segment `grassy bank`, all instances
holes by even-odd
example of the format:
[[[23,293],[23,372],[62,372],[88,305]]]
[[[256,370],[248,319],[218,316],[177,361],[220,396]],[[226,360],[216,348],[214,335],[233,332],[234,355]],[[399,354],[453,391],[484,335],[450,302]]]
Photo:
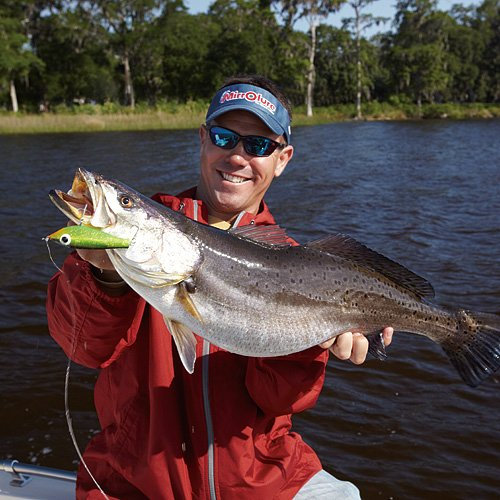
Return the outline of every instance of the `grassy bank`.
[[[179,105],[171,104],[154,108],[139,106],[134,110],[114,105],[95,106],[87,105],[76,108],[59,108],[54,112],[38,114],[11,113],[7,112],[0,113],[0,134],[77,132],[186,129],[197,128],[204,120],[207,103],[196,102]],[[465,119],[496,118],[500,117],[500,105],[468,104],[464,105],[446,104],[424,105],[420,111],[416,105],[381,103],[374,102],[363,105],[363,117],[367,120],[443,119]],[[294,125],[314,125],[355,119],[355,105],[342,105],[340,106],[315,108],[313,117],[307,118],[304,107],[297,107],[294,112]]]

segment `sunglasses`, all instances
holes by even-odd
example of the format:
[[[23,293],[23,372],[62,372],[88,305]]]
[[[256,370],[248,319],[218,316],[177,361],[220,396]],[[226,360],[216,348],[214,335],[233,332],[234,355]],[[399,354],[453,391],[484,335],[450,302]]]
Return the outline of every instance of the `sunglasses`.
[[[240,140],[243,142],[244,149],[248,154],[260,157],[265,157],[270,155],[279,147],[285,147],[286,145],[273,140],[266,137],[253,135],[243,136],[229,129],[215,125],[211,126],[207,126],[210,138],[213,144],[218,147],[229,150],[235,148]]]

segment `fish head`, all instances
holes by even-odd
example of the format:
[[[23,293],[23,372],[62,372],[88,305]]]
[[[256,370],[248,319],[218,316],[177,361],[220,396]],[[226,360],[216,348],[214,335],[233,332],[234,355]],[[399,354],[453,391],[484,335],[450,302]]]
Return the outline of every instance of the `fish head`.
[[[100,175],[83,169],[78,169],[74,178],[71,189],[67,192],[56,190],[51,191],[49,195],[54,204],[71,220],[76,224],[102,230],[110,234],[118,234],[122,237],[132,240],[143,223],[148,220],[151,207],[145,201],[143,196],[129,187],[115,180],[107,179]]]
[[[118,271],[125,279],[129,278],[148,286],[164,286],[178,283],[190,275],[199,262],[200,255],[188,236],[178,229],[178,224],[169,214],[168,209],[124,184],[120,182],[83,169],[78,169],[70,189],[67,193],[59,190],[52,190],[49,195],[54,204],[71,220],[77,224],[93,228],[129,242],[128,248],[107,249],[108,254]]]

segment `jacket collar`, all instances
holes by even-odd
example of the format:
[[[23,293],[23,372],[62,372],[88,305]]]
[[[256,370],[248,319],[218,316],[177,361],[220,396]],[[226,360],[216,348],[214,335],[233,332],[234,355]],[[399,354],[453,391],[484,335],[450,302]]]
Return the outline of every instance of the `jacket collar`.
[[[197,187],[195,186],[175,196],[168,195],[163,193],[159,193],[152,198],[177,211],[181,212],[186,216],[206,224],[208,223],[208,210],[206,204],[201,200],[196,200],[196,193]],[[269,225],[276,224],[275,220],[270,211],[266,203],[262,200],[259,212],[255,215],[243,211],[236,220],[238,226],[253,224],[260,225]]]

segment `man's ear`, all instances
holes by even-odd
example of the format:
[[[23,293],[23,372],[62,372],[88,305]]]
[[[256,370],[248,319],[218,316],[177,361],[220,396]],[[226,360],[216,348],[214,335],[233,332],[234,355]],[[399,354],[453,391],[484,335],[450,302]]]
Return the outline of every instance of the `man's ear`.
[[[275,168],[275,172],[274,177],[278,177],[281,175],[289,161],[293,158],[294,149],[292,145],[286,145],[280,152],[277,163]]]
[[[203,144],[206,140],[208,136],[208,131],[205,125],[203,124],[202,124],[199,129],[199,136],[201,144]]]

